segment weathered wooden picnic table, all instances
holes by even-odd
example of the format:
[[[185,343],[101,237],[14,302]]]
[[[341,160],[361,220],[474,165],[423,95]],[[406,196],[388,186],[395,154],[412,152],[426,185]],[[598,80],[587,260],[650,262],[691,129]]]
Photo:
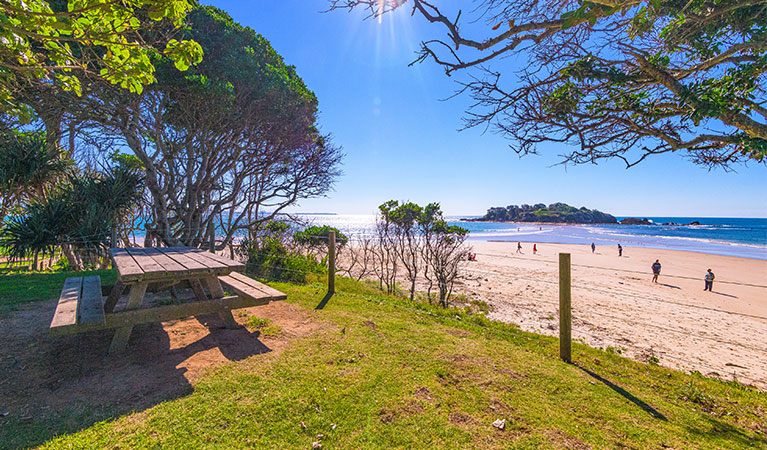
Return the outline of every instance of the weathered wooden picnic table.
[[[125,350],[134,325],[159,322],[213,313],[217,313],[227,327],[234,328],[238,326],[230,310],[265,304],[273,300],[284,300],[287,295],[237,272],[245,268],[242,263],[195,248],[183,247],[154,248],[110,248],[110,255],[119,278],[104,302],[101,293],[101,285],[99,276],[67,278],[50,327],[52,332],[64,334],[111,328],[116,328],[109,352],[117,353]],[[162,306],[142,307],[147,288],[150,283],[158,285],[160,289],[169,287],[186,280],[194,291],[195,301]],[[114,311],[126,287],[130,289],[128,301],[122,309]],[[223,287],[238,294],[233,296],[226,296]],[[207,287],[209,295],[204,291],[203,284]]]

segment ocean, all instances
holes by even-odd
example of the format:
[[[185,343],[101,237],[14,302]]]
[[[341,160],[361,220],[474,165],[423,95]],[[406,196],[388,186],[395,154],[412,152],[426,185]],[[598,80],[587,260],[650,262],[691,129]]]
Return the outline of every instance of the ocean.
[[[470,216],[445,217],[451,224],[462,226],[470,231],[469,241],[498,241],[569,244],[588,244],[594,243],[598,246],[611,246],[640,247],[699,252],[720,255],[767,260],[767,218],[710,218],[688,217],[646,217],[656,224],[669,222],[685,224],[697,221],[702,225],[555,225],[520,223],[470,222],[460,219],[477,218]],[[296,217],[313,225],[330,225],[355,238],[374,235],[375,215],[300,214]]]

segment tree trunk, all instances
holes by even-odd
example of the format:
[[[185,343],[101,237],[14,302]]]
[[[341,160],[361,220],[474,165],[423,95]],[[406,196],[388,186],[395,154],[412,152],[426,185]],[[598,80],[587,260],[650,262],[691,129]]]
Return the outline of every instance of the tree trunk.
[[[62,252],[66,259],[69,267],[73,270],[79,271],[78,262],[71,248],[67,243],[62,246]]]

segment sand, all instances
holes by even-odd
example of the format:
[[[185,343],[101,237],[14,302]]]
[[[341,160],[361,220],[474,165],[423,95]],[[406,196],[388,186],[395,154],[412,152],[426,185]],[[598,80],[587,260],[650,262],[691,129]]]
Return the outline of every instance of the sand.
[[[657,361],[662,365],[688,371],[692,370],[729,380],[735,379],[767,390],[767,261],[679,251],[624,247],[623,256],[618,258],[617,247],[600,247],[592,254],[590,247],[580,245],[538,244],[538,254],[533,255],[531,243],[523,243],[523,254],[516,253],[516,242],[471,242],[478,259],[465,265],[466,276],[457,287],[457,291],[488,302],[491,306],[490,318],[517,324],[524,330],[551,335],[558,335],[558,252],[570,252],[572,261],[573,338],[595,347],[611,347],[625,356],[645,361]],[[703,277],[708,267],[716,274],[713,292],[704,292]],[[658,284],[652,283],[651,265],[657,258],[663,265]]]

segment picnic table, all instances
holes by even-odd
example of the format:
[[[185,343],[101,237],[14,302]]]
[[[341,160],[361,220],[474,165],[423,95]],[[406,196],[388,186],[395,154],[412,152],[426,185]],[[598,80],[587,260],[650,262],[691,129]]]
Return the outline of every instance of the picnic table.
[[[200,249],[187,247],[168,247],[146,248],[110,248],[110,257],[118,273],[118,280],[104,301],[102,295],[100,278],[96,276],[67,278],[49,330],[55,333],[68,334],[103,329],[116,329],[109,350],[110,354],[125,351],[134,325],[158,322],[214,313],[218,314],[228,328],[238,328],[230,310],[266,304],[271,301],[286,299],[285,294],[237,272],[244,269],[244,264]],[[183,281],[188,282],[194,294],[194,301],[169,305],[143,307],[145,295],[150,282],[160,290],[168,289]],[[115,310],[125,289],[130,289],[127,302],[122,309]],[[226,296],[224,287],[238,295]]]

